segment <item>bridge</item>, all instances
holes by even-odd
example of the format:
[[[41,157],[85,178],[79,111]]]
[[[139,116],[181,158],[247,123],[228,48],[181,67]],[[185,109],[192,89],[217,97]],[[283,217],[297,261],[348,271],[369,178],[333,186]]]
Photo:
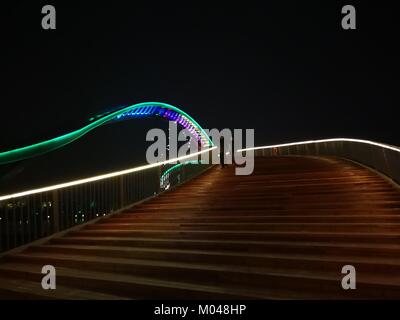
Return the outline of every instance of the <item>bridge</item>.
[[[197,161],[199,156],[215,147],[196,122],[186,114],[183,123],[199,136],[199,142],[208,147],[193,155],[47,187],[0,196],[0,299],[19,299],[321,299],[400,298],[400,191],[398,185],[400,178],[400,148],[371,141],[343,138],[309,141],[239,150],[255,153],[255,170],[251,176],[236,176],[232,165],[225,169]],[[123,111],[93,119],[93,126],[55,140],[1,154],[0,159],[7,163],[39,155],[71,142],[86,130],[105,123],[122,117],[154,113],[163,116],[169,106],[151,104],[127,108]],[[43,265],[53,265],[57,272],[57,290],[43,290],[41,285]],[[356,269],[356,290],[342,288],[342,268],[349,265]],[[169,117],[179,118],[179,109],[169,108],[176,113]]]

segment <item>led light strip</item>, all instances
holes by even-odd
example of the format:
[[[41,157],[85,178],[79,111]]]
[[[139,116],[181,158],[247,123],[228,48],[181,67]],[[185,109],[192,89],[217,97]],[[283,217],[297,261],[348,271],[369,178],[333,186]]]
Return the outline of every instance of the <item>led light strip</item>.
[[[241,149],[237,150],[237,152],[251,151],[256,150],[268,149],[275,148],[292,146],[310,144],[316,143],[333,142],[354,142],[367,144],[385,148],[391,150],[398,152],[400,152],[400,148],[398,147],[388,145],[372,141],[366,140],[347,138],[334,138],[330,139],[313,140],[298,142],[273,145]]]
[[[60,148],[75,141],[98,127],[119,120],[123,117],[142,117],[154,115],[170,120],[176,119],[181,125],[192,133],[203,146],[208,147],[215,145],[202,128],[195,120],[182,110],[169,104],[158,102],[143,102],[131,106],[125,107],[111,113],[102,114],[91,119],[92,122],[82,128],[49,140],[40,142],[32,145],[3,152],[0,152],[0,165],[11,163],[38,156],[42,155]]]
[[[166,176],[172,172],[183,166],[190,164],[201,164],[202,162],[198,160],[190,160],[182,163],[179,163],[175,165],[167,170],[161,175],[160,180],[161,181],[165,180]]]
[[[0,196],[0,201],[2,201],[16,198],[45,192],[52,191],[65,188],[97,181],[103,180],[136,172],[141,171],[160,166],[192,158],[217,148],[216,146],[195,153],[180,157],[168,160],[161,162],[124,170],[92,177],[73,181],[69,182],[41,188],[26,191],[4,196]]]

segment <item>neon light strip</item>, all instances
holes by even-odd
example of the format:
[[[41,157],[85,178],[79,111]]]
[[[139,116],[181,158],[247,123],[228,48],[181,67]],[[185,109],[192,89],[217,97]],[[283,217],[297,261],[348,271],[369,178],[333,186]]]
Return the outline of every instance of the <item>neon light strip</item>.
[[[143,113],[141,109],[135,111],[129,110],[126,112],[117,116],[116,120],[125,120],[132,117],[138,117],[138,112],[140,116],[141,115],[148,116],[155,114],[161,117],[170,121],[175,121],[179,117],[178,123],[181,125],[189,132],[203,145],[207,146],[211,146],[210,142],[209,142],[207,137],[196,127],[192,121],[181,114],[172,110],[166,110],[161,108],[157,106],[145,107],[148,108],[155,109],[151,111],[143,111]]]
[[[201,160],[191,160],[180,163],[179,163],[168,169],[161,175],[160,180],[161,181],[170,173],[181,167],[185,165],[192,164],[201,164]]]
[[[354,142],[367,144],[385,148],[391,150],[398,152],[400,152],[400,148],[398,147],[380,143],[372,141],[366,140],[347,138],[334,138],[330,139],[313,140],[298,142],[273,145],[250,148],[242,149],[237,150],[237,152],[242,152],[247,151],[258,150],[276,148],[283,147],[299,145],[311,144],[315,143],[334,142]]]
[[[100,126],[117,120],[129,114],[132,115],[144,115],[144,111],[151,107],[155,107],[153,112],[160,111],[157,115],[162,116],[168,109],[179,114],[187,121],[186,126],[196,128],[197,135],[204,146],[209,147],[214,146],[214,144],[197,122],[185,112],[171,105],[160,102],[145,102],[122,108],[114,112],[103,115],[99,118],[82,128],[56,138],[45,141],[28,146],[0,153],[0,165],[14,162],[38,156],[55,150],[75,141],[94,129]]]
[[[161,162],[124,170],[83,179],[77,180],[70,182],[55,185],[47,187],[30,190],[0,197],[0,201],[2,201],[16,198],[45,192],[52,191],[74,186],[107,179],[128,174],[135,172],[141,171],[164,165],[192,158],[217,148],[215,145],[214,147],[191,154],[173,159],[168,160]]]

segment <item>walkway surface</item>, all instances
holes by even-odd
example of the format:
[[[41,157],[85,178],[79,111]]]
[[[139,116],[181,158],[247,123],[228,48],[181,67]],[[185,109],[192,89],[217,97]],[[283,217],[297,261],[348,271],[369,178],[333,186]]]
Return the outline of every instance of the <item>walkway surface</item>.
[[[201,176],[169,192],[124,212],[52,240],[48,244],[32,246],[21,253],[6,256],[0,263],[0,298],[117,299],[159,299],[166,298],[185,299],[250,298],[296,299],[313,298],[317,299],[350,298],[400,298],[400,191],[386,180],[369,170],[346,161],[332,158],[286,157],[256,158],[255,173],[250,176],[234,176],[234,168],[213,168]],[[41,287],[42,265],[55,265],[57,272],[57,289],[44,291]],[[356,290],[343,290],[341,284],[343,265],[353,265],[356,269]]]

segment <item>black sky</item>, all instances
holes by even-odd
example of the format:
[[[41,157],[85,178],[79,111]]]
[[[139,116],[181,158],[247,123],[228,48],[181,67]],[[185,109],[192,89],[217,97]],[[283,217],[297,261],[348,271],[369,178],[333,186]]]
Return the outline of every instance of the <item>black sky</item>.
[[[15,1],[8,5],[1,5],[1,102],[0,151],[50,138],[80,127],[94,114],[120,106],[146,101],[163,101],[178,106],[190,114],[205,128],[255,128],[257,145],[329,137],[357,137],[400,145],[400,136],[396,114],[399,103],[399,12],[390,1],[265,1],[254,3],[213,2],[175,3],[170,1],[141,3],[133,1],[82,2],[74,1]],[[145,134],[137,122],[132,127],[107,131],[107,137],[122,148],[128,141],[122,135],[128,134],[130,143],[133,139],[144,140]],[[57,31],[41,30],[41,9],[44,4],[53,4],[57,10]],[[341,6],[352,3],[357,9],[357,30],[346,31],[341,28]]]

